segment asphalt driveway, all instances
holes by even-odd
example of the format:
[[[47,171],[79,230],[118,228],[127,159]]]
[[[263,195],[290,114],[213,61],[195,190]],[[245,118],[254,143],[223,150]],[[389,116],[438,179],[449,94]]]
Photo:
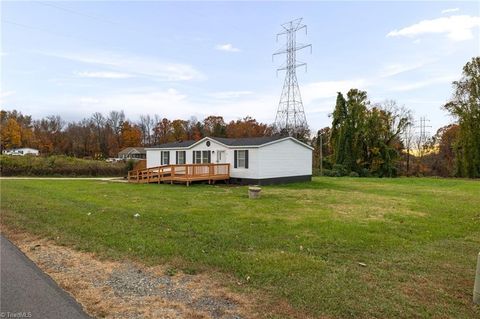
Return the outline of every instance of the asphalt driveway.
[[[64,291],[47,275],[43,272],[14,245],[7,239],[0,235],[0,318],[41,318],[58,319],[63,318],[79,319],[90,318],[82,309],[82,308],[71,296]]]

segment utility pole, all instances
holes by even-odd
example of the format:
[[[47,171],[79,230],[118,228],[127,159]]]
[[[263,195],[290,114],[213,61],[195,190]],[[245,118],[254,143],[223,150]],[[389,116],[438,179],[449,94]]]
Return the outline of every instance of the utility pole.
[[[297,44],[296,39],[296,32],[305,28],[305,34],[307,31],[307,26],[301,23],[303,18],[299,18],[282,24],[283,31],[277,34],[277,42],[279,36],[286,35],[286,44],[284,48],[280,49],[273,54],[272,59],[275,55],[286,54],[286,63],[276,70],[278,75],[278,71],[286,70],[286,74],[276,116],[275,123],[275,127],[278,132],[285,135],[294,136],[303,131],[307,128],[307,123],[296,74],[296,68],[303,66],[307,67],[305,62],[297,62],[296,56],[296,52],[308,47],[312,48],[311,44]]]
[[[406,126],[404,134],[404,147],[405,145],[407,150],[406,159],[406,170],[407,176],[409,176],[410,168],[410,156],[412,140],[412,124],[410,123]]]
[[[320,175],[323,176],[323,134],[321,133],[319,134],[320,144]]]

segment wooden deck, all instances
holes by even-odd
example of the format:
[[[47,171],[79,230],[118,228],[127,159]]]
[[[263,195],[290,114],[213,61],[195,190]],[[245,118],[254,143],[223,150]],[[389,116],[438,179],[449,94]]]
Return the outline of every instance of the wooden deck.
[[[219,180],[230,180],[230,166],[229,162],[224,164],[187,164],[167,165],[143,169],[133,170],[128,172],[128,182],[135,183],[170,183],[172,184],[176,182],[181,183],[186,183],[187,187],[192,181],[208,181],[209,184]]]

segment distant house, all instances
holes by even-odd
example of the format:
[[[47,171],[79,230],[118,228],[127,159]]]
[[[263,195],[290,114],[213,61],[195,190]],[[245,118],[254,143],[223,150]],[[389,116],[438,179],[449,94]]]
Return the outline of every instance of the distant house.
[[[39,150],[31,148],[20,148],[16,149],[4,150],[1,152],[6,155],[22,156],[29,155],[38,156],[39,154]]]
[[[146,152],[145,148],[141,147],[127,147],[118,153],[118,158],[123,159],[145,159],[146,157]]]
[[[157,146],[146,148],[147,168],[170,166],[180,166],[184,164],[229,164],[229,177],[231,181],[246,184],[264,184],[311,180],[312,172],[312,147],[292,137],[285,137],[275,136],[273,137],[238,138],[228,138],[206,137],[198,141],[186,141],[162,144]]]

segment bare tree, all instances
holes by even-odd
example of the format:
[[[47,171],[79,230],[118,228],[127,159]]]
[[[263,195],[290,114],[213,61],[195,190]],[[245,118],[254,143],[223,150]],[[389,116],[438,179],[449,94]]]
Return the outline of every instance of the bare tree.
[[[154,125],[154,121],[148,114],[146,115],[140,115],[140,120],[139,124],[138,124],[142,133],[142,141],[143,145],[148,145],[149,147],[152,143],[152,132]]]

